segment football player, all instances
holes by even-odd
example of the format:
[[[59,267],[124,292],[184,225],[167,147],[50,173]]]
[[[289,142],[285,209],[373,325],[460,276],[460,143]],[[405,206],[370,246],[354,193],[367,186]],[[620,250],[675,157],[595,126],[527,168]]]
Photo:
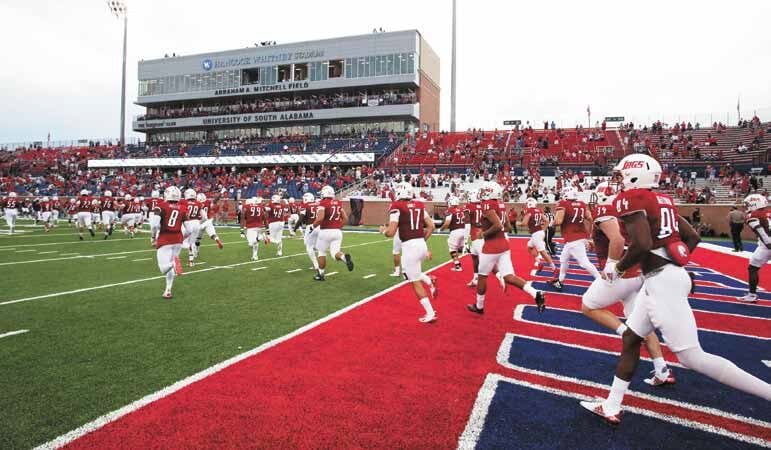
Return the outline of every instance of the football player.
[[[468,193],[468,201],[465,206],[466,213],[468,216],[468,235],[467,237],[470,242],[470,252],[472,259],[474,274],[472,279],[466,286],[475,287],[478,283],[478,273],[479,257],[484,241],[481,236],[481,232],[483,213],[477,190]]]
[[[413,199],[412,188],[409,183],[403,182],[396,186],[396,200],[390,205],[389,222],[388,227],[381,227],[381,231],[388,237],[399,235],[401,240],[402,262],[407,280],[410,281],[417,298],[425,311],[425,315],[418,320],[422,323],[434,323],[437,319],[437,315],[432,305],[423,283],[428,285],[432,296],[436,299],[436,278],[427,276],[422,272],[421,262],[432,257],[425,241],[431,236],[435,226],[433,221],[426,211],[423,202]]]
[[[174,186],[169,186],[164,193],[164,201],[157,201],[150,220],[151,236],[151,244],[157,248],[157,261],[159,269],[166,278],[166,286],[162,297],[166,299],[172,299],[172,288],[175,276],[183,274],[182,267],[179,259],[179,255],[184,237],[182,232],[183,222],[187,212],[185,205],[180,204],[181,196],[180,190]]]
[[[313,269],[319,271],[318,259],[315,251],[319,230],[319,228],[312,228],[316,218],[316,210],[318,205],[313,194],[309,192],[303,195],[302,202],[299,206],[298,213],[298,224],[303,227],[304,239],[304,244],[308,255],[312,263]]]
[[[750,259],[748,267],[748,276],[749,292],[744,296],[738,299],[743,302],[752,303],[757,302],[757,288],[759,281],[759,271],[769,260],[771,256],[771,231],[769,225],[769,218],[771,218],[771,209],[767,208],[767,198],[760,194],[750,194],[744,200],[745,209],[748,214],[746,221],[747,226],[758,236],[758,244]]]
[[[673,200],[670,196],[656,192],[662,172],[660,164],[653,158],[644,154],[631,154],[622,159],[616,167],[622,179],[621,191],[614,200],[614,206],[630,240],[629,248],[615,267],[617,278],[639,263],[644,277],[643,286],[635,299],[635,306],[626,323],[627,328],[622,337],[623,346],[608,398],[599,402],[581,401],[582,406],[612,424],[620,424],[622,401],[639,361],[640,343],[658,328],[665,337],[668,345],[684,366],[732,387],[771,401],[771,385],[739,368],[727,359],[705,352],[700,345],[695,318],[688,301],[688,295],[692,288],[692,281],[684,267],[701,239],[688,222],[678,214]]]
[[[90,197],[88,190],[83,189],[80,193],[80,197],[76,200],[77,210],[77,226],[80,241],[84,239],[83,232],[87,228],[92,238],[95,236],[92,223],[92,200]]]
[[[531,197],[526,199],[525,210],[522,218],[521,225],[527,227],[531,236],[527,244],[527,248],[529,252],[534,258],[534,265],[537,270],[541,270],[543,266],[543,261],[547,262],[554,272],[556,268],[549,252],[547,251],[546,242],[546,234],[545,229],[548,225],[546,217],[542,211],[537,206],[537,201]]]
[[[122,222],[124,225],[124,232],[128,233],[131,239],[133,239],[137,228],[141,222],[143,211],[142,213],[143,204],[139,198],[132,199],[130,195],[127,193],[125,197],[126,201],[126,206],[123,215]]]
[[[299,221],[299,206],[295,203],[295,199],[293,197],[289,197],[287,206],[289,213],[287,223],[289,231],[290,236],[296,236],[296,229],[298,225],[301,225]]]
[[[16,222],[18,217],[20,206],[18,198],[16,192],[10,192],[6,198],[2,202],[6,222],[9,228],[9,234],[13,234],[15,229]]]
[[[545,295],[540,291],[535,290],[530,282],[514,275],[506,232],[512,230],[507,221],[505,204],[501,201],[502,189],[498,183],[490,181],[484,183],[480,190],[479,196],[482,200],[482,208],[483,214],[481,235],[484,241],[479,258],[479,275],[477,289],[476,304],[467,304],[467,309],[474,313],[483,314],[486,291],[487,277],[496,268],[501,279],[508,285],[513,285],[521,289],[533,298],[540,313],[545,309]]]
[[[200,243],[204,232],[205,231],[210,238],[215,241],[219,249],[223,250],[223,243],[217,235],[213,223],[213,214],[210,214],[211,208],[211,202],[204,193],[198,193],[196,199],[202,205],[201,210],[201,224],[197,238],[195,243],[196,247],[200,247]],[[196,250],[196,255],[198,254],[198,250]]]
[[[578,200],[578,191],[573,187],[568,187],[563,192],[563,200],[560,201],[555,209],[555,224],[561,227],[561,232],[564,242],[560,256],[560,264],[559,277],[551,282],[558,291],[563,290],[563,285],[571,258],[575,259],[583,269],[587,271],[596,279],[601,277],[596,267],[589,261],[586,250],[589,235],[588,230],[592,222],[591,212],[583,201]]]
[[[593,215],[594,219],[592,237],[603,278],[596,278],[582,297],[582,313],[597,323],[615,331],[620,336],[628,327],[620,321],[616,315],[606,309],[618,301],[622,303],[625,317],[629,316],[634,308],[634,299],[642,287],[643,281],[638,264],[626,271],[622,277],[616,277],[615,268],[623,253],[626,238],[612,202],[615,196],[615,189],[609,183],[601,183],[591,195],[590,206],[593,206]],[[649,385],[657,386],[675,383],[675,378],[665,362],[658,337],[652,332],[644,341],[654,365],[651,377],[644,380]]]
[[[54,227],[58,225],[59,218],[60,212],[62,206],[59,199],[57,195],[53,195],[51,199],[52,205],[52,226]]]
[[[101,201],[97,198],[91,199],[91,206],[92,224],[96,225],[97,229],[102,229],[103,226],[101,218],[101,212],[102,210],[101,205]]]
[[[77,221],[78,208],[77,199],[75,197],[69,199],[69,201],[66,207],[66,213],[68,217],[68,223],[76,227]]]
[[[143,212],[147,214],[147,218],[148,222],[154,213],[153,212],[161,201],[160,194],[159,190],[152,190],[151,193],[151,198],[148,200],[141,199],[143,206]],[[141,226],[143,222],[144,216],[137,222],[137,226]]]
[[[451,196],[448,201],[448,208],[445,214],[445,220],[439,231],[448,230],[450,231],[448,238],[448,250],[455,266],[450,270],[459,272],[463,270],[460,262],[459,255],[463,250],[465,243],[465,236],[466,214],[464,209],[460,207],[460,201],[456,196]]]
[[[350,254],[341,252],[342,240],[343,237],[342,230],[343,223],[347,222],[348,218],[347,214],[343,208],[342,202],[336,199],[334,190],[331,186],[327,185],[321,189],[321,198],[316,210],[316,218],[313,224],[311,231],[318,227],[320,228],[315,249],[318,251],[319,269],[314,279],[318,281],[325,281],[325,275],[327,252],[330,252],[334,259],[345,263],[349,272],[354,269],[354,263]]]
[[[198,247],[195,245],[195,241],[200,233],[202,204],[197,201],[197,194],[194,189],[189,188],[184,191],[184,198],[181,203],[186,207],[187,211],[183,225],[183,234],[186,236],[181,246],[188,251],[188,263],[189,267],[194,267]]]
[[[40,211],[40,218],[43,223],[44,228],[45,232],[49,232],[52,226],[51,220],[52,214],[52,205],[49,197],[45,196],[40,201],[38,206]]]
[[[107,189],[104,193],[101,203],[102,211],[101,215],[104,226],[104,240],[105,240],[112,235],[115,219],[116,204],[111,191]]]
[[[277,244],[277,251],[276,256],[282,256],[283,252],[283,244],[282,239],[283,235],[284,223],[288,214],[288,207],[282,203],[280,195],[275,194],[271,197],[271,201],[266,207],[269,235],[270,242]]]
[[[240,225],[245,231],[245,236],[248,244],[252,249],[251,261],[258,261],[259,246],[261,241],[268,243],[267,237],[265,234],[265,227],[267,223],[266,218],[266,209],[261,198],[257,197],[253,197],[246,200],[242,212]]]

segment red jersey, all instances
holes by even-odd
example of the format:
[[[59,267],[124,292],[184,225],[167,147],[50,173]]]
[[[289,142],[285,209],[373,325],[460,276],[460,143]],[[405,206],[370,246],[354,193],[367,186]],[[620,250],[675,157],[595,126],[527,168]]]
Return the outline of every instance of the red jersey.
[[[609,246],[610,242],[608,238],[600,228],[601,223],[611,220],[617,220],[621,233],[628,245],[629,240],[622,221],[617,219],[618,214],[613,203],[604,205],[596,205],[593,211],[594,223],[592,238],[597,256],[600,270],[604,269],[609,253]],[[639,263],[624,272],[623,278],[633,278],[639,276],[641,271]]]
[[[207,200],[201,203],[201,211],[200,213],[202,218],[205,216],[207,220],[212,217],[209,213],[209,212],[211,208],[211,200]]]
[[[318,207],[324,208],[324,216],[321,223],[321,229],[341,229],[343,225],[342,220],[342,216],[343,206],[341,201],[333,198],[324,198],[320,200]]]
[[[641,211],[645,214],[651,230],[652,249],[660,248],[681,240],[679,233],[678,215],[672,198],[665,194],[657,193],[648,189],[634,189],[619,193],[613,202],[614,206],[620,217]]]
[[[524,214],[527,215],[529,214],[529,219],[527,224],[528,228],[530,234],[543,230],[543,225],[544,215],[542,211],[538,208],[527,208]]]
[[[414,239],[423,239],[425,235],[424,230],[425,223],[424,218],[426,214],[424,202],[417,200],[396,200],[391,205],[389,209],[390,221],[398,223],[398,235],[401,241],[404,242]]]
[[[162,199],[158,198],[150,198],[145,201],[145,206],[149,209],[147,210],[152,211],[155,209],[162,203]]]
[[[266,212],[268,219],[268,223],[284,222],[289,213],[289,208],[283,204],[277,203],[270,203],[266,208]]]
[[[134,201],[132,202],[127,204],[126,208],[125,213],[132,214],[140,214],[142,211],[142,203],[138,201]]]
[[[498,254],[509,250],[508,242],[504,230],[500,230],[492,236],[485,239],[481,252],[488,254]],[[486,230],[492,226],[492,222],[486,217],[488,211],[493,211],[498,217],[503,225],[505,223],[506,211],[505,204],[499,200],[487,200],[482,203],[483,218],[482,219],[482,229]]]
[[[518,212],[513,208],[511,208],[507,214],[508,220],[510,224],[514,224],[517,220],[518,216]]]
[[[187,209],[187,214],[185,219],[186,221],[193,220],[201,220],[202,203],[195,200],[188,200],[184,202]]]
[[[454,206],[447,209],[446,214],[446,219],[449,218],[450,219],[449,230],[452,231],[457,229],[461,229],[465,228],[465,210],[458,206]]]
[[[244,205],[242,211],[243,219],[245,223],[245,228],[262,228],[265,226],[267,213],[266,208],[263,204],[259,203],[258,204]]]
[[[296,204],[293,203],[288,205],[289,213],[290,215],[299,214],[300,206]]]
[[[313,224],[316,218],[316,210],[318,206],[317,202],[312,203],[308,203],[302,202],[299,207],[299,214],[304,215],[304,225],[309,225]]]
[[[52,210],[52,206],[51,202],[40,202],[39,207],[41,212],[51,212]]]
[[[467,203],[465,206],[465,210],[469,213],[470,219],[470,238],[472,241],[475,240],[480,239],[480,235],[482,227],[482,219],[483,215],[481,203]]]
[[[18,199],[19,198],[13,198],[9,197],[3,200],[3,207],[7,209],[18,209],[20,205]]]
[[[91,205],[92,199],[88,196],[80,196],[76,202],[78,212],[91,212]]]
[[[588,234],[585,229],[584,220],[588,214],[588,210],[587,206],[584,202],[576,200],[561,200],[557,205],[556,210],[563,210],[564,214],[561,226],[561,233],[566,242],[570,242],[582,239],[588,239]]]
[[[160,215],[160,231],[156,243],[156,249],[166,245],[179,244],[183,243],[183,236],[181,231],[184,218],[187,213],[186,205],[176,202],[158,202],[158,206],[154,210],[155,214]]]
[[[78,206],[77,202],[67,203],[66,210],[67,214],[71,215],[75,215],[78,210]]]
[[[101,213],[102,209],[101,205],[98,201],[94,202],[92,200],[91,211],[93,214],[97,214]]]
[[[771,208],[763,208],[754,211],[747,216],[746,221],[747,225],[754,230],[753,225],[757,221],[764,231],[767,236],[771,236],[769,222],[771,219]],[[761,243],[765,245],[765,243]]]
[[[102,210],[107,211],[114,211],[117,209],[116,204],[116,202],[113,197],[103,197],[101,201]]]

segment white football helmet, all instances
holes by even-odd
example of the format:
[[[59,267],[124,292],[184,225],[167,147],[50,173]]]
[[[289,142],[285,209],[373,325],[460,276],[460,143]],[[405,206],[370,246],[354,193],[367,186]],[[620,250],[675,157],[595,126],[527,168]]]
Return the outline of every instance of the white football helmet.
[[[9,192],[8,197],[11,198],[16,198],[17,196],[16,192]]]
[[[55,196],[52,196],[52,201],[56,202],[56,201],[60,200],[59,199],[57,195],[53,195]]]
[[[100,200],[98,199],[93,199],[91,202],[92,205],[98,205],[100,204]]]
[[[483,183],[480,189],[479,195],[482,200],[493,200],[500,199],[502,194],[502,188],[497,182],[490,181]]]
[[[76,203],[76,199],[74,198],[70,198],[69,203],[73,204]]]
[[[145,201],[145,197],[141,196],[139,196],[138,199],[140,202],[144,202]]]
[[[261,196],[257,196],[256,198],[256,202],[257,204],[261,204],[265,201],[264,200]]]
[[[572,201],[577,200],[578,196],[578,192],[576,188],[572,186],[569,186],[564,189],[563,190],[563,198],[567,200],[571,200]]]
[[[137,204],[141,203],[141,199],[139,198],[135,198],[134,201],[135,204]]]
[[[85,189],[84,189],[80,191],[80,195],[82,196],[86,196],[89,195],[89,191]]]
[[[532,197],[528,197],[530,198],[527,198],[525,203],[527,208],[536,208],[538,203],[536,199]]]
[[[180,189],[175,186],[170,186],[165,189],[164,194],[164,200],[170,202],[176,202],[180,201],[181,197],[182,197]]]
[[[468,192],[468,201],[471,203],[478,203],[479,201],[479,196],[477,191],[472,191]]]
[[[256,204],[256,198],[252,197],[250,198],[249,198],[244,201],[244,205],[252,205]]]
[[[753,212],[760,209],[767,207],[767,198],[760,194],[749,194],[744,200],[744,205],[747,212]]]
[[[455,196],[451,196],[448,200],[448,205],[452,207],[454,206],[458,206],[460,203],[459,198]]]
[[[195,190],[191,188],[189,188],[184,191],[184,198],[187,200],[195,200],[197,195]]]
[[[315,197],[312,193],[308,192],[308,193],[303,194],[302,201],[306,203],[311,203],[315,202]]]
[[[335,192],[333,187],[328,185],[327,185],[323,187],[322,188],[320,193],[322,198],[334,198],[335,196]]]
[[[413,189],[411,183],[403,182],[398,184],[395,188],[395,195],[397,200],[413,200]]]
[[[159,191],[155,190],[154,189],[151,193],[151,198],[160,198],[160,194]]]
[[[104,196],[107,197],[112,197],[112,192],[110,190],[106,190],[104,193]]]
[[[272,203],[276,204],[281,202],[281,196],[277,194],[275,194],[271,196],[271,203]]]
[[[593,204],[605,205],[611,203],[613,199],[617,193],[617,185],[609,182],[601,182],[596,186],[595,191],[591,194],[590,199],[590,203]]]
[[[129,201],[133,198],[132,197],[130,194],[125,194],[124,199],[124,200]]]
[[[643,154],[630,154],[619,161],[613,170],[620,173],[621,179],[622,190],[641,189],[649,189],[658,187],[662,172],[661,166],[653,157]]]
[[[295,203],[295,199],[292,197],[291,196],[288,200],[289,205],[290,204],[294,204]]]
[[[199,202],[205,202],[207,199],[206,195],[203,193],[198,193],[196,196],[196,200]]]
[[[48,202],[50,201],[48,197],[46,197],[48,196],[44,197],[40,200],[43,202]]]

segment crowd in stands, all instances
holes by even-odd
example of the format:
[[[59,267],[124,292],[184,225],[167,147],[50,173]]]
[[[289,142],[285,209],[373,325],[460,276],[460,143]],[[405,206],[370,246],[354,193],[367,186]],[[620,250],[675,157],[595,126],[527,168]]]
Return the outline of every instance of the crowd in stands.
[[[192,117],[239,114],[280,112],[339,108],[417,103],[417,95],[413,89],[391,89],[372,92],[349,92],[333,94],[319,94],[291,95],[269,98],[256,98],[252,100],[241,98],[234,100],[221,100],[215,104],[209,105],[203,103],[156,107],[148,107],[148,112],[144,115],[137,118],[141,120],[164,119]]]

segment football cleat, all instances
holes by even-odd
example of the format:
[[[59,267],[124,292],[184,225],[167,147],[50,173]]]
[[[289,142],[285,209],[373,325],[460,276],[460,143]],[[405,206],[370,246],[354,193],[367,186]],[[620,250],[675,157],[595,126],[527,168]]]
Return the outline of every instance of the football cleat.
[[[757,294],[755,293],[749,293],[744,296],[738,298],[738,301],[748,303],[756,303],[758,299]]]
[[[458,264],[449,270],[456,272],[461,272],[463,270],[460,264]]]
[[[496,273],[495,276],[498,281],[500,286],[504,293],[506,293],[508,287],[504,279],[500,274],[501,273]]]
[[[277,257],[281,257],[283,255],[281,250],[280,250],[278,251],[277,251],[276,255]]]
[[[79,236],[79,240],[82,241],[84,240],[84,238],[81,234],[81,236]]]
[[[317,272],[318,273],[314,276],[314,280],[317,281],[325,281],[325,279],[324,275],[321,274]]]
[[[221,240],[219,239],[215,239],[215,241],[219,249],[222,250],[223,248],[223,244]]]
[[[431,314],[427,314],[418,320],[422,323],[433,323],[437,320],[437,316],[435,312]]]
[[[467,310],[473,313],[480,314],[480,315],[484,314],[484,310],[482,307],[481,309],[479,308],[474,304],[467,304]]]
[[[604,411],[602,402],[597,402],[581,401],[580,405],[594,414],[599,416],[603,418],[608,424],[615,425],[619,425],[621,421],[621,411],[615,414],[608,414]]]
[[[548,282],[556,289],[556,290],[561,292],[563,289],[563,283],[558,279],[554,279]]]
[[[434,275],[429,275],[429,278],[431,281],[430,291],[433,298],[436,299],[438,295],[438,290],[437,279]]]
[[[178,256],[175,256],[173,261],[174,265],[174,270],[177,276],[178,275],[182,275],[183,273],[182,265]]]
[[[667,371],[661,376],[657,374],[655,370],[651,371],[651,377],[644,379],[645,383],[652,386],[661,386],[671,384],[675,384],[676,382],[675,378],[671,370],[667,368]]]
[[[389,276],[394,277],[399,277],[401,276],[401,272],[399,271],[395,271],[390,274],[389,275]]]
[[[171,291],[165,291],[162,296],[162,298],[167,299],[172,299],[173,297]]]
[[[539,313],[543,313],[546,308],[546,301],[545,294],[541,291],[537,291],[534,300],[537,306],[538,310]]]
[[[192,267],[191,268],[195,266],[195,265],[194,261],[190,260],[188,264],[188,267]]]
[[[95,233],[93,229],[89,229],[89,232],[92,238],[95,237]]]
[[[350,254],[345,254],[344,256],[344,260],[347,268],[349,272],[353,271],[354,267],[354,263],[353,262]]]

